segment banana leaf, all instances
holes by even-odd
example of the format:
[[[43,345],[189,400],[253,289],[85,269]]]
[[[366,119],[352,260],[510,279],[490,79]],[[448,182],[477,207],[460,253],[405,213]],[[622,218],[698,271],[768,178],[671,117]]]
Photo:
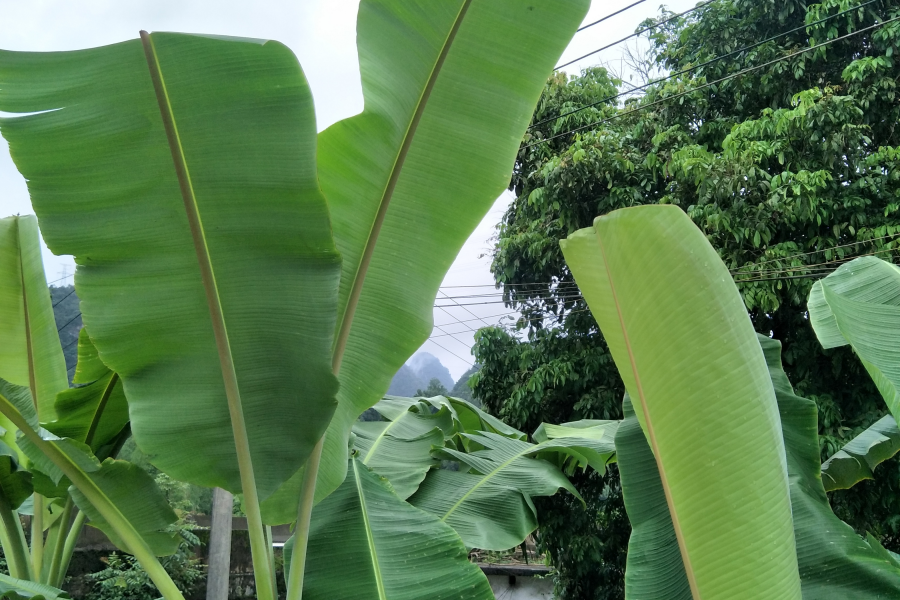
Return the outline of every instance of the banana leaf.
[[[879,464],[895,455],[900,449],[900,430],[893,415],[886,415],[850,441],[824,463],[821,469],[823,483],[826,491],[850,488],[857,483],[866,479],[874,479],[874,470]]]
[[[4,574],[0,574],[0,597],[4,600],[68,600],[70,597],[68,593],[62,590],[46,585],[22,579],[17,579]]]
[[[0,131],[8,141],[16,165],[27,180],[46,243],[56,254],[73,254],[78,265],[75,280],[86,326],[103,362],[122,379],[128,397],[134,438],[155,466],[179,479],[247,494],[237,461],[252,462],[252,475],[261,498],[273,492],[301,466],[324,431],[334,409],[337,385],[330,362],[341,263],[331,237],[327,207],[318,185],[315,165],[316,125],[311,94],[295,56],[279,42],[157,32],[145,38],[94,49],[59,53],[0,52],[0,111],[37,114],[0,119]]]
[[[809,296],[808,307],[810,321],[823,347],[832,348],[849,344],[860,358],[886,402],[891,413],[900,423],[900,349],[897,344],[900,327],[900,270],[897,266],[874,257],[861,257],[842,265],[834,272],[814,284]]]
[[[310,600],[371,600],[417,600],[425,598],[439,600],[494,600],[486,577],[479,568],[468,560],[467,551],[455,532],[435,517],[410,505],[399,498],[385,481],[355,459],[350,464],[345,483],[313,510],[303,598]],[[290,564],[293,538],[285,546],[285,579]]]
[[[319,135],[319,176],[331,210],[335,240],[344,259],[334,357],[340,380],[339,405],[327,434],[316,494],[320,500],[346,479],[348,438],[356,418],[384,396],[393,374],[426,340],[433,328],[432,307],[440,283],[464,242],[508,184],[510,169],[547,77],[589,7],[589,0],[558,0],[524,3],[517,0],[446,0],[438,3],[415,0],[362,0],[358,11],[357,34],[365,109],[361,114],[333,125]]]
[[[693,598],[728,598],[732,600],[799,599],[801,592],[793,530],[788,476],[778,406],[762,352],[738,291],[723,263],[702,233],[679,208],[669,205],[648,205],[618,210],[596,219],[593,227],[576,232],[561,242],[563,254],[606,340],[635,408],[636,415],[656,461]]]
[[[32,215],[0,218],[0,377],[16,385],[30,387],[42,420],[52,420],[54,416],[54,402],[57,393],[68,387],[65,362],[58,335],[51,300],[44,273],[37,219]],[[6,424],[0,422],[0,426],[7,428]]]
[[[575,460],[573,456],[564,454],[557,455],[564,460],[558,466],[570,476],[577,467],[585,469],[588,465],[600,473],[604,473],[607,465],[616,462],[617,458],[614,439],[621,421],[599,420],[582,420],[558,425],[554,424],[542,423],[532,435],[533,440],[539,443],[554,440],[558,443],[568,443],[577,448],[579,453],[584,457],[584,462]],[[547,459],[551,458],[549,453],[539,453],[537,457]]]
[[[581,500],[580,495],[556,464],[562,462],[558,455],[570,456],[583,465],[589,461],[580,451],[585,442],[566,438],[534,444],[488,432],[462,434],[482,448],[468,453],[448,447],[435,452],[438,457],[459,462],[468,471],[434,470],[430,471],[416,493],[409,498],[410,503],[438,517],[456,530],[467,546],[491,550],[504,550],[519,545],[537,526],[537,515],[531,497],[553,495],[560,489],[565,489]],[[538,455],[547,456],[553,460],[533,458]],[[615,450],[610,442],[609,454]]]
[[[353,444],[359,453],[359,460],[377,474],[387,479],[397,495],[404,500],[413,494],[430,469],[439,463],[431,454],[431,448],[444,446],[446,432],[453,432],[453,425],[449,410],[444,406],[437,412],[431,413],[431,405],[414,406],[391,421],[379,421],[359,422],[354,424],[353,431],[355,435]]]
[[[791,484],[791,500],[803,599],[808,600],[871,600],[897,597],[900,592],[900,564],[873,538],[863,539],[832,513],[820,475],[817,410],[814,402],[795,395],[781,365],[780,342],[759,336],[779,405]],[[626,598],[691,598],[683,564],[674,545],[675,535],[654,458],[626,397],[625,408],[627,415],[616,437],[625,504],[633,527],[626,568]]]
[[[78,358],[73,382],[79,386],[61,392],[57,396],[55,407],[57,418],[53,422],[44,424],[45,428],[59,437],[68,437],[87,444],[95,455],[107,457],[129,431],[127,427],[129,423],[128,405],[121,379],[100,361],[97,352],[88,335],[86,327],[81,329],[78,341]]]

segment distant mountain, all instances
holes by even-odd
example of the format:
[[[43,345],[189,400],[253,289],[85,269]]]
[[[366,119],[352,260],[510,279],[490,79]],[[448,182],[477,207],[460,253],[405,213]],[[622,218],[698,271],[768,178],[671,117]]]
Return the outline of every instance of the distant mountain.
[[[412,397],[418,389],[426,388],[427,384],[427,380],[423,380],[408,364],[402,366],[395,375],[386,394],[407,397]]]
[[[439,359],[427,352],[420,352],[413,356],[407,363],[407,364],[424,383],[419,388],[424,389],[433,378],[438,379],[445,388],[449,389],[453,388],[455,381],[447,368],[441,363]]]
[[[467,385],[470,377],[479,370],[481,366],[476,365],[465,372],[458,381],[454,381],[448,369],[441,363],[439,359],[429,353],[421,352],[413,356],[395,375],[387,393],[391,395],[410,397],[414,396],[417,391],[427,389],[432,379],[437,379],[449,392],[450,396],[462,398],[480,407],[480,402],[474,399],[472,389]]]

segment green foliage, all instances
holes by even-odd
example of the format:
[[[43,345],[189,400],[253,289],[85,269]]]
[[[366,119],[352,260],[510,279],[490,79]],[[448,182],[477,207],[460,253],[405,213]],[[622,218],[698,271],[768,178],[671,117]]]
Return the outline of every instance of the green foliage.
[[[429,382],[428,386],[423,390],[421,389],[417,390],[414,395],[416,397],[432,397],[441,395],[445,396],[450,395],[448,391],[440,381],[438,378],[432,378]]]
[[[706,234],[728,267],[762,280],[738,284],[756,329],[783,341],[785,369],[799,393],[818,404],[820,444],[824,460],[885,413],[867,373],[848,349],[822,350],[804,313],[812,280],[773,278],[814,273],[820,263],[899,247],[889,236],[900,233],[900,156],[895,130],[900,112],[895,89],[900,70],[893,57],[900,41],[900,28],[896,23],[684,96],[530,148],[538,141],[656,101],[822,41],[897,15],[897,5],[885,2],[868,6],[652,87],[646,96],[617,107],[608,102],[549,122],[543,121],[614,94],[618,83],[602,68],[589,69],[574,79],[559,73],[549,80],[521,149],[510,185],[517,196],[501,224],[492,268],[498,283],[521,284],[504,288],[505,298],[523,313],[521,329],[528,329],[526,341],[497,328],[480,331],[474,354],[483,367],[473,388],[491,412],[526,430],[528,424],[590,418],[620,418],[622,386],[595,323],[577,294],[556,242],[614,209],[645,203],[672,203],[681,206]],[[806,8],[803,2],[731,0],[713,3],[653,31],[650,59],[672,73],[838,12],[860,3],[829,0]],[[900,461],[884,462],[879,478],[830,495],[837,514],[859,531],[872,531],[887,547],[900,551]],[[605,523],[621,514],[619,507],[605,502],[618,483],[579,490],[601,512],[585,517],[554,499],[538,502],[544,522],[540,543],[558,548],[600,546],[600,527],[584,527],[585,520]],[[617,581],[627,535],[598,550],[595,568],[558,561],[560,590],[577,599],[621,598]],[[558,322],[530,320],[548,313],[561,316]],[[624,521],[612,531],[628,532]]]
[[[89,575],[90,589],[83,600],[156,600],[159,596],[159,592],[147,573],[133,556],[113,552],[106,560],[107,568]],[[195,595],[200,589],[205,579],[205,572],[200,560],[195,557],[195,548],[199,546],[200,540],[193,532],[194,526],[186,522],[182,522],[176,527],[180,537],[178,549],[174,554],[162,558],[160,562],[184,595],[189,598]]]
[[[474,397],[470,383],[472,376],[480,370],[481,366],[476,364],[466,371],[456,382],[453,388],[447,395],[454,397],[461,398],[473,403],[477,406],[481,406],[481,402]]]

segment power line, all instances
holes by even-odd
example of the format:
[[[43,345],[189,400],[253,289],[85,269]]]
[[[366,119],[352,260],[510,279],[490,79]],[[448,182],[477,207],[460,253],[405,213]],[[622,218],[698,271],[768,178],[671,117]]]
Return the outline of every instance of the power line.
[[[639,30],[634,33],[619,40],[602,47],[589,53],[564,64],[555,67],[554,70],[558,70],[595,54],[624,42],[630,39],[638,36],[650,30],[665,24],[671,21],[711,4],[714,0],[709,0],[683,12],[672,16],[664,20]]]
[[[751,263],[751,265],[761,265],[784,260],[788,260],[802,256],[808,256],[810,255],[828,251],[867,243],[871,243],[889,238],[898,238],[900,233],[894,233],[883,236],[867,240],[863,240],[835,246],[818,250],[810,251],[802,253],[798,253],[779,258],[775,258],[756,263]],[[749,265],[745,265],[734,270],[737,271]]]
[[[587,29],[605,21],[626,11],[646,1],[647,0],[637,0],[637,1],[628,6],[607,15],[603,17],[598,20],[591,23],[583,26],[579,28],[576,32],[577,33]]]
[[[880,27],[895,21],[900,20],[899,16],[853,32],[801,50],[780,58],[758,65],[744,69],[735,73],[682,92],[661,99],[609,117],[550,137],[522,147],[523,150],[602,124],[609,122],[617,118],[622,117],[663,104],[698,91],[777,63],[785,61],[805,53]]]
[[[461,307],[468,313],[474,317],[478,318],[487,326],[488,324],[482,319],[476,315],[470,310],[466,308],[457,302],[456,299],[452,298],[445,293],[439,290],[439,293],[443,294],[445,298],[453,300],[454,304]],[[452,317],[459,322],[459,319],[449,313],[448,311],[441,307],[438,307],[444,312]]]
[[[58,334],[60,332],[73,322],[78,318],[82,316],[80,310],[73,318],[69,320],[66,324],[59,328],[57,330]]]
[[[468,360],[451,351],[440,344],[431,338],[429,338],[425,341],[429,341],[440,348],[451,354],[462,361],[470,366],[474,366],[474,364]]]
[[[53,309],[70,296],[75,292],[74,286],[73,285],[73,289],[59,300],[55,303],[52,306]]]
[[[754,49],[774,40],[811,27],[860,9],[879,0],[869,0],[862,4],[816,21],[778,34],[761,41],[714,58],[639,86],[633,86],[631,90],[624,91],[554,117],[550,117],[528,126],[529,130],[543,124],[548,123],[593,107],[648,88],[655,85],[731,57]]]

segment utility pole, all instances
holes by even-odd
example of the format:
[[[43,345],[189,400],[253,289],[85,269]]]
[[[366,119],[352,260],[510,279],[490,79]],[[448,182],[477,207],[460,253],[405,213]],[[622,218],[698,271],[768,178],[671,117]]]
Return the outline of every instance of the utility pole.
[[[229,591],[230,560],[232,525],[233,495],[224,489],[214,488],[213,495],[208,563],[206,600],[227,600]]]

